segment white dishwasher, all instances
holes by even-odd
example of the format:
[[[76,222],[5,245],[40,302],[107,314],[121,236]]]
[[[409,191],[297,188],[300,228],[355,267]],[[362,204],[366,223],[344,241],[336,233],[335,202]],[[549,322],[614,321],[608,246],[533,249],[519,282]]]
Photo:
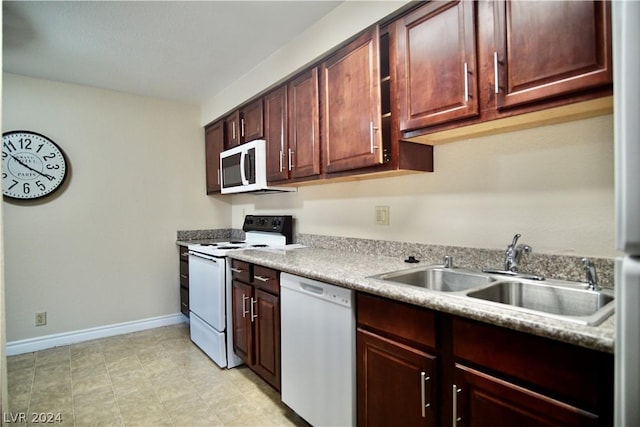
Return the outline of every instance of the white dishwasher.
[[[356,422],[355,319],[353,308],[353,292],[354,291],[282,272],[280,301],[281,305],[281,389],[282,401],[313,426],[354,426]]]

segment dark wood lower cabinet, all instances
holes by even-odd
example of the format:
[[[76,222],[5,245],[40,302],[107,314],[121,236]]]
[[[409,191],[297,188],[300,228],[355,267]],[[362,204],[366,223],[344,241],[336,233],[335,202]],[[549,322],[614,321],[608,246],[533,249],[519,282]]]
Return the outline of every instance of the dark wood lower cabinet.
[[[358,292],[357,305],[357,348],[358,426],[488,426],[530,427],[539,426],[611,426],[613,422],[613,355],[521,332]]]
[[[362,426],[435,426],[437,410],[436,392],[435,357],[423,351],[383,337],[359,328],[357,332],[357,344],[358,364],[361,373],[358,377],[358,424]]]
[[[232,286],[232,307],[234,351],[249,367],[277,390],[280,389],[281,376],[280,371],[280,314],[279,291],[279,271],[257,266],[236,260],[232,260],[233,277]]]
[[[279,297],[263,291],[256,288],[254,296],[257,317],[254,328],[254,358],[252,369],[258,373],[262,378],[269,378],[271,383],[276,389],[280,389],[280,310]]]
[[[566,427],[594,427],[600,425],[597,416],[573,406],[548,397],[460,364],[456,364],[455,373],[455,383],[452,389],[452,400],[456,403],[454,415],[457,427],[470,426],[485,427],[506,426],[529,427],[549,426]]]

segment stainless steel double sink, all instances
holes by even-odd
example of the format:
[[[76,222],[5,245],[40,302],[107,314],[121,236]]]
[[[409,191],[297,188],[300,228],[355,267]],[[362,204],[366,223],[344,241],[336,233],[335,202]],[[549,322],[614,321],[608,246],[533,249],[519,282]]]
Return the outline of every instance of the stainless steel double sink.
[[[586,325],[598,325],[614,313],[614,293],[609,289],[590,290],[587,283],[564,281],[552,279],[544,280],[533,280],[516,276],[503,276],[459,268],[446,268],[440,265],[430,265],[375,275],[368,278],[386,282],[397,283],[424,288],[457,297],[470,298],[482,303],[548,317],[561,319]]]

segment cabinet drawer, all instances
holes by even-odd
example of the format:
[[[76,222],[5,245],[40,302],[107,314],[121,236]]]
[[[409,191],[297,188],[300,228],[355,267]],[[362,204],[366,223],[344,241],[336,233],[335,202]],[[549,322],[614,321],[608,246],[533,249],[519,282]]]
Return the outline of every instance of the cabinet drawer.
[[[179,251],[180,261],[187,262],[188,264],[188,248],[189,247],[180,245],[179,247]]]
[[[188,317],[189,315],[189,294],[188,289],[182,287],[181,286],[180,291],[181,312]]]
[[[250,264],[245,262],[236,260],[232,260],[232,278],[243,282],[248,284],[251,280],[251,271]]]
[[[583,403],[592,408],[600,402],[606,401],[602,396],[612,396],[613,360],[612,355],[504,328],[460,318],[454,318],[453,323],[454,356],[458,360],[462,359],[491,370],[525,382],[529,386],[533,386],[562,398]]]
[[[393,335],[403,340],[434,348],[436,344],[436,334],[435,330],[436,320],[434,311],[412,305],[362,293],[357,293],[357,322],[359,326],[363,326],[381,332]]]
[[[189,286],[189,267],[188,262],[182,261],[181,259],[179,268],[180,272],[180,285],[183,287],[188,288]]]
[[[253,280],[253,284],[257,287],[272,293],[279,296],[279,271],[264,267],[256,265],[254,267]]]

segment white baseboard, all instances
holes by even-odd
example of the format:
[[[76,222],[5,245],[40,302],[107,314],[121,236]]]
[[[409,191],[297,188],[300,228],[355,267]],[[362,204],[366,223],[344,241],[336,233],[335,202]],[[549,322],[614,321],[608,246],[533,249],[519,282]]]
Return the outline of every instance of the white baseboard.
[[[11,356],[66,345],[102,338],[171,325],[188,322],[188,319],[181,313],[168,315],[133,321],[68,332],[21,340],[14,341],[6,343],[6,355]]]

